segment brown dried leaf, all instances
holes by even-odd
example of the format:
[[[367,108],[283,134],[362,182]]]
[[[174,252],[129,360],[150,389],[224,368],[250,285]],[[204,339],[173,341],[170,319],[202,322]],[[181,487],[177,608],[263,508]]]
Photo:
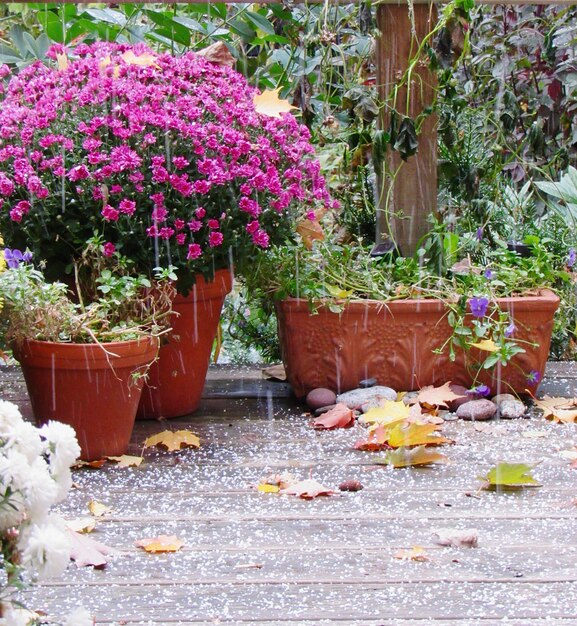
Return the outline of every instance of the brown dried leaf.
[[[358,450],[367,451],[380,451],[384,449],[389,449],[392,447],[387,443],[389,437],[390,429],[388,425],[378,424],[375,426],[371,427],[366,440],[360,440],[355,443],[354,448]]]
[[[179,451],[182,447],[200,447],[200,441],[198,436],[192,432],[187,430],[171,431],[167,430],[147,438],[144,443],[144,447],[164,446],[169,452]]]
[[[313,479],[306,479],[292,485],[281,491],[281,493],[288,495],[293,495],[303,499],[309,500],[321,496],[327,496],[338,495],[338,493],[321,485],[319,482]]]
[[[170,553],[179,551],[184,546],[184,542],[179,539],[174,535],[169,536],[167,535],[159,535],[159,536],[151,538],[142,539],[135,542],[135,546],[141,548],[147,552],[152,553]]]
[[[299,222],[296,226],[296,231],[301,237],[305,246],[308,250],[312,249],[314,240],[324,241],[325,235],[321,225],[318,221],[312,221],[307,218]]]
[[[139,467],[142,463],[144,459],[142,457],[126,455],[120,456],[110,456],[106,458],[109,460],[117,463],[117,467],[121,468],[134,467]]]
[[[86,468],[91,469],[101,469],[105,465],[107,458],[104,458],[91,461],[87,461],[77,460],[73,467],[73,468],[78,469]]]
[[[313,426],[315,429],[326,430],[341,428],[349,428],[353,426],[355,422],[355,418],[353,410],[343,403],[339,403],[314,421]]]
[[[558,423],[577,423],[577,398],[569,398],[553,397],[546,395],[540,400],[533,397],[536,406],[542,410],[544,417]]]
[[[262,374],[265,379],[269,380],[273,380],[286,381],[286,372],[283,364],[277,364],[262,369]]]
[[[281,118],[281,114],[298,108],[293,106],[286,100],[279,98],[280,88],[273,90],[265,90],[262,94],[253,96],[253,101],[255,109],[258,113],[272,117]]]
[[[453,392],[451,389],[451,380],[440,387],[428,386],[421,389],[417,398],[418,402],[429,407],[443,407],[448,408],[448,403],[461,397]]]
[[[233,68],[236,62],[236,60],[229,50],[227,45],[222,41],[218,41],[197,52],[198,55],[203,57],[209,61],[218,65],[225,66]]]

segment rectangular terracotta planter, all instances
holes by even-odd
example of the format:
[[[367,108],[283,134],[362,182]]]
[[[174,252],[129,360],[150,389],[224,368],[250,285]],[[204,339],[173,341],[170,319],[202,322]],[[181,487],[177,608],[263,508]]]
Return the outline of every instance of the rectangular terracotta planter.
[[[453,333],[446,319],[446,307],[442,302],[432,299],[391,301],[387,303],[371,300],[358,300],[345,303],[343,313],[333,313],[324,305],[312,314],[305,299],[287,299],[277,303],[276,308],[282,352],[288,380],[297,396],[301,398],[314,388],[325,387],[340,392],[358,387],[359,381],[375,377],[377,384],[389,386],[398,391],[416,390],[426,385],[438,385],[450,381],[470,388],[475,379],[462,353],[451,363],[447,354],[436,354],[434,350],[440,348]],[[527,380],[529,372],[537,372],[539,380],[543,375],[549,351],[554,315],[560,299],[548,289],[536,295],[498,299],[499,306],[511,314],[516,326],[515,339],[531,342],[522,345],[526,352],[516,355],[506,367],[498,366],[493,370],[482,372],[474,383],[490,385],[492,393],[512,391],[522,393],[527,389],[534,391],[538,385]]]

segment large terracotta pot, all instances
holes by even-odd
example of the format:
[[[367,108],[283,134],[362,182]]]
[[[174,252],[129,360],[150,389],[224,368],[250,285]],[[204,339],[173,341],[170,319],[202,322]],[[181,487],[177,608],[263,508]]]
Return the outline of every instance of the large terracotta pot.
[[[312,315],[306,300],[288,299],[277,303],[276,308],[282,352],[288,380],[297,396],[302,397],[316,387],[327,387],[339,392],[356,388],[362,379],[375,378],[379,384],[392,387],[397,390],[415,390],[427,385],[438,385],[450,381],[469,387],[474,381],[471,364],[480,354],[471,354],[467,363],[462,353],[452,363],[446,354],[435,354],[434,350],[440,348],[453,333],[446,320],[446,309],[443,303],[434,299],[392,301],[385,303],[369,300],[347,302],[342,313],[334,313],[324,306]],[[512,390],[521,394],[527,389],[534,391],[538,385],[527,380],[528,373],[538,372],[537,380],[542,377],[548,356],[554,315],[560,300],[552,291],[545,290],[534,296],[501,298],[498,305],[511,313],[516,325],[515,339],[530,342],[521,344],[527,352],[516,355],[506,367],[498,367],[492,372],[482,371],[474,383],[489,385],[494,393]]]
[[[129,444],[146,371],[158,354],[158,338],[145,337],[138,340],[100,344],[57,343],[29,340],[16,348],[15,354],[22,368],[36,421],[40,424],[53,420],[68,424],[75,429],[81,449],[81,459],[93,460],[108,456],[124,455]]]
[[[141,419],[151,419],[170,418],[190,414],[198,408],[204,386],[212,349],[218,326],[225,296],[232,289],[232,275],[229,269],[216,271],[214,282],[208,283],[199,275],[190,294],[185,297],[178,294],[173,303],[173,309],[176,313],[171,320],[172,330],[162,341],[158,359],[150,369],[149,375],[143,391],[137,417]]]

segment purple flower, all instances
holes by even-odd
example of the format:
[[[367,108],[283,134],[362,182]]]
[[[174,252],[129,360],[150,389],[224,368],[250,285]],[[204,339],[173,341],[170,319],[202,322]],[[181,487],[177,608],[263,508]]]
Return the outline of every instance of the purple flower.
[[[477,241],[481,241],[482,240],[484,231],[482,227],[479,227],[476,232],[476,237]]]
[[[494,276],[494,274],[492,270],[488,268],[487,268],[484,273],[484,277],[488,280],[492,280]]]
[[[526,379],[529,384],[538,384],[541,379],[541,373],[535,370],[533,370],[527,375]]]
[[[486,385],[482,384],[474,387],[467,391],[466,393],[470,395],[474,395],[478,396],[487,397],[491,394],[491,392],[490,388]]]
[[[32,253],[28,251],[23,252],[17,249],[4,248],[4,258],[8,267],[12,269],[18,268],[21,263],[26,263],[32,261]]]
[[[481,318],[485,316],[489,303],[488,299],[484,297],[474,297],[469,299],[469,304],[471,312],[473,316]]]
[[[511,322],[507,327],[504,332],[505,337],[509,338],[513,335],[516,330],[516,326],[512,320]]]
[[[566,262],[567,266],[571,268],[575,263],[577,259],[577,253],[575,249],[574,248],[570,248],[568,254]]]

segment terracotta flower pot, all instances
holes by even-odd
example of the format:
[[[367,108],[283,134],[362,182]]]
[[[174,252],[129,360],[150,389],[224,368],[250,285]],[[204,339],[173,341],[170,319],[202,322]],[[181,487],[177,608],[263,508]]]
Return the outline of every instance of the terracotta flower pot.
[[[362,379],[375,378],[379,384],[389,386],[399,391],[418,389],[426,385],[438,385],[450,381],[469,387],[474,381],[471,365],[472,359],[481,355],[472,353],[467,362],[463,353],[452,363],[446,354],[435,354],[434,350],[440,348],[453,333],[446,320],[446,310],[443,303],[434,299],[392,301],[388,303],[370,300],[348,302],[341,314],[333,313],[325,306],[312,315],[306,300],[288,299],[277,303],[276,308],[282,352],[288,380],[297,396],[301,398],[314,388],[325,387],[341,392],[357,387]],[[489,385],[493,394],[510,390],[521,393],[528,389],[534,391],[543,375],[549,351],[554,315],[560,300],[552,291],[544,290],[538,295],[522,297],[503,298],[498,301],[501,308],[510,311],[516,326],[515,339],[530,342],[521,344],[526,351],[515,356],[507,366],[481,372],[475,383]]]
[[[53,420],[68,424],[75,429],[81,449],[81,459],[93,460],[108,456],[117,456],[125,453],[129,443],[146,371],[158,354],[158,338],[146,337],[137,340],[102,344],[57,343],[31,340],[25,342],[16,349],[16,357],[21,364],[36,421],[40,424]]]
[[[230,270],[220,270],[216,272],[214,281],[209,283],[199,276],[190,294],[185,297],[178,295],[174,301],[173,308],[177,314],[171,320],[172,331],[163,338],[158,360],[152,365],[142,396],[137,417],[141,419],[171,418],[192,413],[198,408],[204,386],[212,349],[218,326],[225,296],[232,289],[232,276]]]

